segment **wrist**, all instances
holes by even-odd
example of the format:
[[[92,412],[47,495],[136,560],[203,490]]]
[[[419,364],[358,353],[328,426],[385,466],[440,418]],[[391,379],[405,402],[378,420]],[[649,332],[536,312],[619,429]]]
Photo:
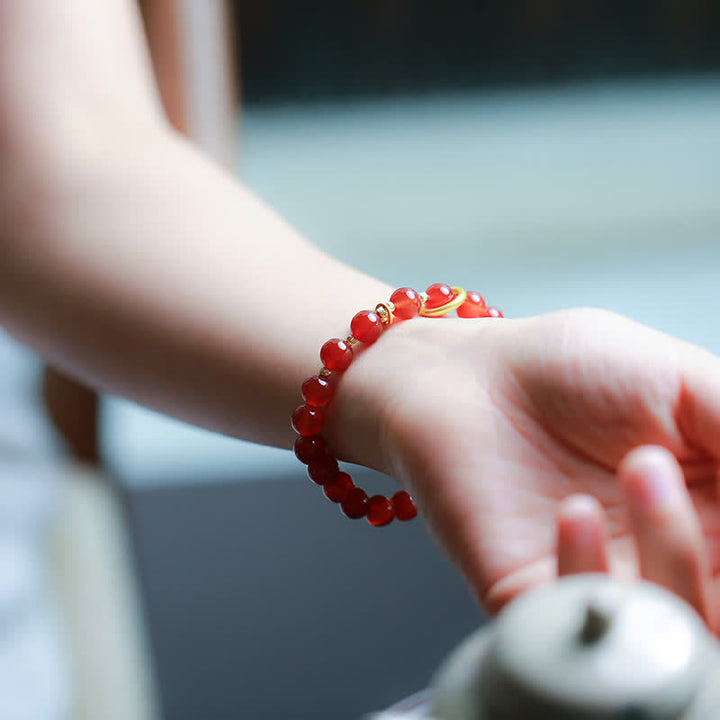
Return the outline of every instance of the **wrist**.
[[[458,378],[478,378],[476,386],[487,387],[490,381],[491,336],[500,326],[495,323],[474,323],[449,318],[442,321],[424,318],[393,324],[371,348],[364,348],[352,365],[338,382],[335,398],[327,413],[326,431],[330,447],[337,452],[339,459],[373,468],[403,481],[406,474],[404,457],[419,437],[432,432],[433,425],[442,423],[442,412],[452,415],[453,407],[467,398],[468,386]],[[440,412],[440,416],[433,417],[433,409]]]
[[[438,283],[421,294],[403,288],[392,294],[389,302],[381,303],[372,311],[361,311],[352,318],[350,335],[345,339],[328,340],[321,349],[322,371],[302,384],[304,404],[293,413],[293,427],[300,436],[294,447],[298,459],[307,465],[310,478],[324,489],[329,500],[340,502],[344,513],[353,519],[366,516],[371,525],[385,525],[394,519],[409,520],[417,514],[412,499],[403,491],[390,498],[380,495],[369,498],[363,490],[354,486],[351,476],[340,470],[337,460],[350,461],[380,470],[399,478],[407,476],[404,460],[417,444],[413,434],[431,438],[434,409],[441,410],[445,389],[442,383],[459,368],[445,361],[463,356],[463,341],[469,339],[464,329],[458,334],[452,329],[476,324],[464,320],[439,323],[436,319],[456,310],[460,318],[503,317],[496,308],[488,308],[480,295]],[[448,348],[441,340],[446,335],[454,347]],[[451,415],[454,395],[449,395],[449,406]]]

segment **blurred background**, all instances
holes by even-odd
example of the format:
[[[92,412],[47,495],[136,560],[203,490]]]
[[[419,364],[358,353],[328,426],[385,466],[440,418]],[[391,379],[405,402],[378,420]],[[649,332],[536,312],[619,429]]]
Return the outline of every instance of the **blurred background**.
[[[424,286],[440,280],[480,291],[509,316],[525,316],[573,306],[606,307],[719,352],[720,262],[720,5],[712,0],[504,0],[263,1],[146,0],[143,9],[159,80],[170,117],[324,250],[394,285]],[[113,397],[97,399],[50,373],[46,386],[49,405],[79,459],[60,546],[66,560],[60,566],[74,628],[80,717],[154,718],[353,719],[423,687],[444,655],[482,620],[474,602],[419,523],[377,530],[345,520],[311,487],[291,454],[227,439],[169,420]],[[362,482],[386,491],[393,482],[367,473]]]

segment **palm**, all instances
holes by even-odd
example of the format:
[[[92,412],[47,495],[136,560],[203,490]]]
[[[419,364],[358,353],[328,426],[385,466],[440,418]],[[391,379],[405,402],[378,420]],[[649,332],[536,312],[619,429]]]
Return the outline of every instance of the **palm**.
[[[437,420],[431,429],[412,427],[415,438],[402,461],[408,478],[442,541],[467,574],[487,608],[496,610],[526,588],[555,576],[557,502],[573,493],[588,493],[599,499],[608,514],[613,571],[635,573],[633,541],[615,471],[621,458],[634,447],[650,443],[668,447],[684,465],[716,569],[720,567],[720,510],[714,488],[716,461],[705,446],[706,434],[686,372],[687,357],[701,351],[609,314],[578,311],[499,325],[480,339],[486,361],[476,378],[477,392],[448,380],[444,389],[444,411],[433,410]]]

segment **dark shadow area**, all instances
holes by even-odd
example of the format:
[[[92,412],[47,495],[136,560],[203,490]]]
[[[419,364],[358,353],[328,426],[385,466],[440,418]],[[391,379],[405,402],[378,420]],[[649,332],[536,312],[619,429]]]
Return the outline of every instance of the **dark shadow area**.
[[[435,546],[421,522],[399,523],[380,529],[341,516],[316,487],[298,478],[134,491],[128,500],[165,719],[170,720],[222,719],[277,720],[354,720],[421,688],[450,649],[481,622],[480,612],[460,579]],[[359,470],[358,481],[367,485],[370,473]]]
[[[651,0],[629,3],[618,0],[513,0],[494,2],[485,0],[340,0],[331,3],[324,0],[268,0],[263,3],[235,0],[235,13],[240,35],[244,100],[249,103],[307,101],[481,87],[571,82],[642,75],[699,73],[720,70],[720,4],[711,0]]]

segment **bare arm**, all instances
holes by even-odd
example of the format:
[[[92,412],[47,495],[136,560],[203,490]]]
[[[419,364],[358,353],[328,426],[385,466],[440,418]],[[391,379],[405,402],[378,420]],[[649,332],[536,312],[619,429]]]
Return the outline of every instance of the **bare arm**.
[[[259,200],[170,131],[160,113],[131,4],[116,0],[0,0],[0,321],[59,365],[99,387],[205,426],[250,439],[289,447],[292,437],[288,424],[301,380],[318,368],[318,348],[326,338],[343,334],[353,313],[388,297],[389,287],[327,256],[301,238]],[[696,586],[687,593],[699,606],[720,607],[720,514],[716,491],[720,454],[720,358],[606,312],[585,310],[518,320],[412,320],[389,330],[351,365],[340,383],[324,432],[335,455],[389,472],[414,493],[425,516],[486,607],[496,611],[524,589],[556,576],[555,517],[558,502],[578,491],[598,498],[611,524],[608,567],[633,575],[651,566],[632,549],[632,527],[617,480],[621,460],[636,447],[655,443],[670,451],[685,474],[703,542],[689,521],[687,538],[667,537]],[[598,512],[584,519],[597,530]]]
[[[232,435],[287,446],[290,440],[289,413],[298,401],[299,383],[319,367],[318,348],[326,338],[345,332],[352,313],[388,297],[386,286],[333,260],[303,240],[250,193],[179,138],[165,131],[133,139],[133,143],[111,143],[110,155],[78,150],[71,166],[40,201],[29,204],[4,242],[0,298],[4,325],[62,367],[84,377],[100,389],[124,395],[168,413]]]
[[[289,414],[298,401],[299,382],[317,369],[319,345],[328,337],[345,332],[352,313],[388,297],[386,286],[328,257],[302,239],[258,199],[175,134],[162,119],[141,40],[138,21],[129,4],[107,2],[104,15],[88,0],[36,4],[36,12],[17,12],[7,1],[2,7],[8,43],[2,55],[7,124],[4,165],[9,170],[0,199],[0,319],[7,328],[58,365],[107,391],[123,394],[162,411],[229,434],[285,446],[290,444]],[[37,47],[56,71],[50,78],[38,67],[21,76],[26,88],[16,96],[9,76],[20,57],[39,62]],[[119,79],[113,91],[106,89],[108,78]],[[96,57],[100,68],[86,65]],[[64,22],[65,32],[53,33]]]

